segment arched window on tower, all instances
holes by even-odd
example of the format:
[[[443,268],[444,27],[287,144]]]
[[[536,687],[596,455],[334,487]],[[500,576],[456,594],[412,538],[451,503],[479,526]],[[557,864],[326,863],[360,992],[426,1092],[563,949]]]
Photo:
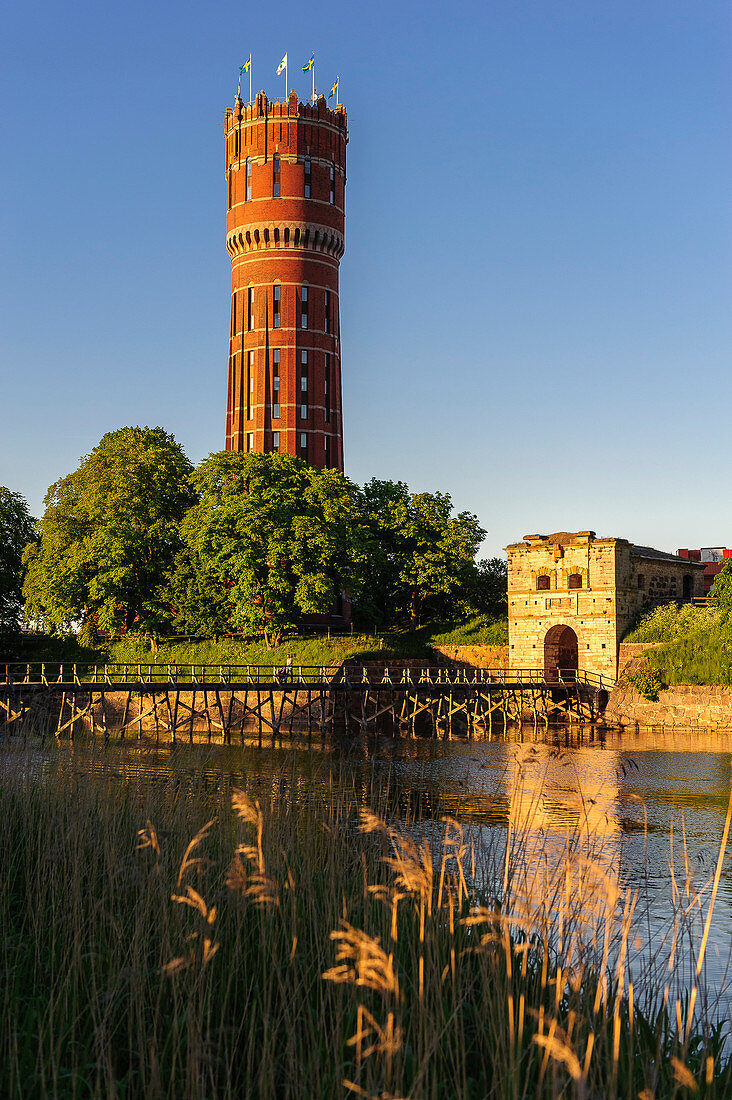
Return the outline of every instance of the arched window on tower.
[[[273,159],[273,197],[280,197],[280,158],[279,154],[274,154]]]
[[[281,322],[281,287],[279,284],[275,284],[273,288],[273,328],[280,328]]]
[[[245,173],[246,187],[245,194],[246,200],[250,200],[252,196],[251,189],[252,169],[251,158],[247,157],[245,164]]]
[[[303,286],[301,293],[301,329],[307,329],[308,327],[309,290],[307,286]]]
[[[329,200],[332,205],[335,201],[335,169],[333,164],[331,164],[330,169],[330,193]]]
[[[304,198],[311,198],[311,157],[306,155],[304,163]]]

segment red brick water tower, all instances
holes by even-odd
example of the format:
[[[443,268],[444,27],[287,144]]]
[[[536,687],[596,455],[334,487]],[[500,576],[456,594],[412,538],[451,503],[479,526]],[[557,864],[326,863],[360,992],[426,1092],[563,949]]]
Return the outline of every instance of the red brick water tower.
[[[269,101],[262,91],[249,106],[238,98],[226,114],[227,246],[232,262],[232,296],[227,406],[226,449],[234,451],[283,452],[302,457],[315,466],[343,469],[343,450],[339,310],[339,263],[344,251],[344,215],[347,120],[343,105],[330,110],[322,96],[314,104],[300,102],[294,90],[285,101]]]

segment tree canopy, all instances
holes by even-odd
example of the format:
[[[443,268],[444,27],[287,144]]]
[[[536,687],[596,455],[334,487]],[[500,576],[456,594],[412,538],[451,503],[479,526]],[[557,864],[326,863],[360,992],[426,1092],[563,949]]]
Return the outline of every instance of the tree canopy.
[[[54,483],[47,492],[40,528],[40,542],[27,550],[24,590],[28,611],[44,620],[56,632],[80,622],[87,637],[97,629],[114,634],[133,628],[154,632],[169,616],[165,581],[182,543],[178,524],[196,499],[190,481],[192,466],[175,439],[161,428],[126,427],[106,434],[88,456],[82,459],[77,470]]]
[[[225,590],[231,625],[251,633],[264,635],[268,645],[274,645],[283,631],[294,626],[304,614],[330,612],[337,595],[348,585],[352,573],[354,534],[357,530],[358,489],[337,470],[317,470],[300,459],[284,454],[221,452],[210,456],[197,470],[193,479],[200,500],[188,513],[181,528],[192,560]]]
[[[27,503],[23,497],[4,486],[0,486],[0,629],[9,630],[17,628],[23,607],[22,590],[23,562],[23,552],[28,545],[35,540],[35,523],[29,512]]]
[[[410,494],[405,483],[373,479],[364,486],[361,495],[364,530],[363,571],[359,591],[362,610],[367,613],[370,608],[386,623],[399,611],[408,615],[411,625],[415,627],[428,601],[443,601],[471,583],[475,572],[474,556],[485,534],[475,515],[466,511],[453,515],[452,499],[446,492]]]

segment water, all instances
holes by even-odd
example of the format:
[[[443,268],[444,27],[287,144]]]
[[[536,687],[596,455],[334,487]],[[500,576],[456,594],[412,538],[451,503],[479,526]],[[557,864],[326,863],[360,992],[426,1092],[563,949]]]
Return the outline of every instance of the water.
[[[579,826],[591,834],[607,880],[638,895],[638,924],[643,934],[631,951],[636,957],[654,955],[658,974],[663,974],[672,947],[671,920],[674,908],[687,907],[696,925],[696,935],[675,947],[681,986],[690,986],[732,787],[732,735],[688,730],[665,734],[591,733],[535,741],[533,733],[481,742],[377,739],[346,744],[269,746],[151,746],[145,743],[67,743],[34,753],[31,763],[51,780],[55,768],[75,767],[93,779],[96,773],[113,774],[121,783],[141,779],[154,783],[205,781],[213,788],[232,783],[263,792],[274,784],[288,789],[290,798],[327,801],[343,783],[366,799],[372,784],[389,786],[393,816],[404,821],[418,818],[423,835],[444,815],[471,826],[479,844],[504,843],[509,831],[529,830],[537,863],[559,862],[567,836]],[[706,980],[724,1015],[731,1015],[732,859],[725,860],[710,928],[706,962]],[[6,753],[6,767],[29,757],[10,748]],[[701,891],[701,906],[694,902],[694,891]]]

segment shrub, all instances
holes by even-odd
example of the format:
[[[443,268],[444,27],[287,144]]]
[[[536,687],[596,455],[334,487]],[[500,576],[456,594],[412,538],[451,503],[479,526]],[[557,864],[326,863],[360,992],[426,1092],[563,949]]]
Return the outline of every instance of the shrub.
[[[627,681],[643,698],[654,702],[658,700],[659,693],[665,686],[658,672],[655,668],[646,667],[636,673],[629,676]]]

